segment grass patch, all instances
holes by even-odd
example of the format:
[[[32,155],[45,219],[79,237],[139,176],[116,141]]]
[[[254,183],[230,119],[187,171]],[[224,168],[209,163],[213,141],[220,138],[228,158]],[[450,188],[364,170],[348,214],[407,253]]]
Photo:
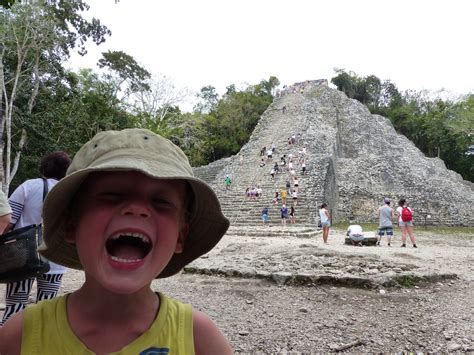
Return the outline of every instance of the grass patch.
[[[397,278],[397,282],[403,287],[407,288],[411,288],[415,286],[416,284],[416,280],[412,277],[408,275],[404,275],[404,276]]]

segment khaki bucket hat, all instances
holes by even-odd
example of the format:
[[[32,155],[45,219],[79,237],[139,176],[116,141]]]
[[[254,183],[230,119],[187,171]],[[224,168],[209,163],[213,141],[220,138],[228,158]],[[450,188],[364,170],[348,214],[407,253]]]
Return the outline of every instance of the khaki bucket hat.
[[[41,255],[53,262],[75,269],[83,270],[74,244],[65,242],[66,214],[73,199],[81,184],[90,173],[102,171],[137,171],[154,178],[185,180],[191,187],[193,193],[190,211],[190,229],[182,253],[174,255],[167,266],[156,278],[163,278],[176,274],[187,264],[210,251],[218,242],[228,229],[229,221],[222,213],[218,199],[213,190],[204,182],[194,177],[191,166],[182,150],[167,139],[145,129],[126,129],[119,131],[106,131],[98,133],[77,152],[64,178],[58,182],[48,194],[43,207],[43,242],[39,249]]]

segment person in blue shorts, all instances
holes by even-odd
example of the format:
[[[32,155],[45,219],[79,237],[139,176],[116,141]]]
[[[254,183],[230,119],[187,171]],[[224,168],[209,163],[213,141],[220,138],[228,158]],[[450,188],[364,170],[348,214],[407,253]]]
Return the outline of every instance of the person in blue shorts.
[[[393,235],[393,225],[392,221],[394,216],[393,208],[390,207],[391,202],[389,198],[385,197],[384,200],[384,206],[379,207],[378,211],[379,223],[378,236],[376,245],[380,247],[380,240],[386,233],[387,237],[387,245],[390,246],[391,244],[391,238]]]
[[[269,210],[267,206],[266,206],[262,209],[261,216],[263,224],[268,224],[269,216]]]
[[[331,217],[326,203],[323,203],[320,207],[319,211],[320,221],[323,231],[323,240],[326,245],[328,242],[329,228],[330,230],[331,222],[330,224]]]
[[[282,225],[286,225],[286,221],[288,218],[288,209],[285,204],[283,204],[281,210],[280,208],[281,216]]]

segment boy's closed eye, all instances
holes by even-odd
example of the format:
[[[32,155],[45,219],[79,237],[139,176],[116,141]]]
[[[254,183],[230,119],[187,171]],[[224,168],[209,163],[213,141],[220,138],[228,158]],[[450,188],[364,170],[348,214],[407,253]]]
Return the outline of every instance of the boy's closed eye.
[[[159,195],[161,196],[150,196],[150,202],[155,208],[162,209],[173,209],[177,208],[176,203],[173,202],[171,198],[165,196]],[[104,201],[109,202],[121,202],[125,200],[129,197],[126,192],[112,191],[104,191],[97,194],[98,198]]]
[[[100,199],[105,201],[118,202],[124,199],[125,197],[124,193],[123,193],[116,191],[104,191],[99,193],[98,192],[97,197]]]

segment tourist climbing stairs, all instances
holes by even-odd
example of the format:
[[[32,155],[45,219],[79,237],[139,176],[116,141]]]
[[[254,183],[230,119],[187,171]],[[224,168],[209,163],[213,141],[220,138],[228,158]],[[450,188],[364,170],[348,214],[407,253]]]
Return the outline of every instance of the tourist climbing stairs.
[[[286,221],[287,227],[299,228],[298,232],[302,234],[314,231],[317,221],[317,205],[314,201],[323,201],[323,190],[320,179],[320,166],[317,153],[311,151],[309,141],[311,137],[305,136],[312,118],[305,116],[304,106],[307,100],[304,93],[297,92],[285,94],[275,99],[262,116],[249,141],[237,155],[210,164],[204,167],[195,168],[196,175],[209,183],[219,197],[223,212],[231,222],[231,227],[247,235],[253,233],[246,226],[262,225],[261,212],[264,207],[269,207],[269,227],[281,226],[280,208],[282,207],[281,190],[287,190],[285,182],[290,181],[293,190],[293,179],[288,172],[288,162],[291,154],[294,167],[299,183],[297,203],[295,207],[296,224],[290,226],[290,219]],[[246,194],[246,188],[262,188],[262,196],[255,198],[249,198]],[[302,174],[301,160],[303,156],[302,151],[305,146],[307,150],[305,158],[307,169],[306,175]],[[275,149],[272,158],[268,159],[266,153],[261,155],[262,148],[271,149],[273,143]],[[270,173],[276,161],[279,166],[279,171],[272,180]],[[289,210],[294,201],[288,192],[286,202],[286,206]],[[232,184],[228,190],[224,182],[227,174],[232,178]],[[286,156],[286,165],[281,165],[281,156]],[[277,203],[273,202],[276,190],[279,195]],[[293,136],[297,139],[293,144],[289,144],[289,140]],[[262,159],[265,165],[261,167]]]

